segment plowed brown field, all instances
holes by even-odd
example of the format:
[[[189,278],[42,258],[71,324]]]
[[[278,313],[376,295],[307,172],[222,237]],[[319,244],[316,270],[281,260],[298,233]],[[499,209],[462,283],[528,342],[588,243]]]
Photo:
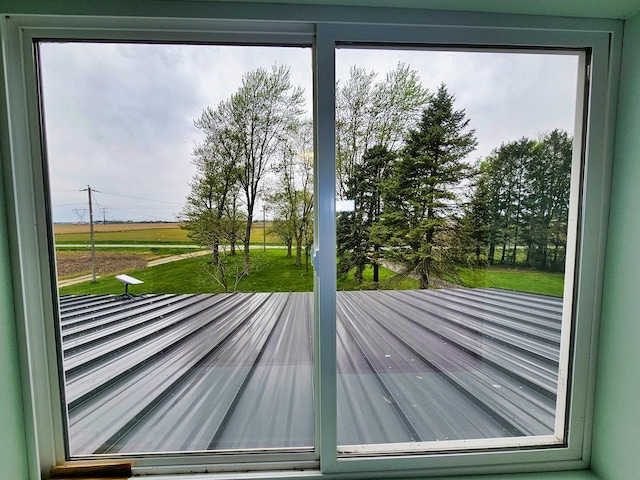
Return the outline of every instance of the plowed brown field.
[[[96,268],[97,274],[102,275],[117,273],[136,268],[144,268],[147,264],[147,260],[144,256],[132,253],[96,251]],[[91,273],[91,256],[90,252],[78,251],[57,251],[56,256],[58,278],[87,274]]]

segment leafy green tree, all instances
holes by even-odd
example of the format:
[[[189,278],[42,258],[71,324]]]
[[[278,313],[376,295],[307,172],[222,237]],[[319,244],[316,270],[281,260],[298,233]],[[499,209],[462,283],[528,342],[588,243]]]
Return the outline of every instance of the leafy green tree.
[[[219,151],[220,144],[210,141],[198,146],[194,149],[193,163],[196,167],[196,174],[191,184],[191,192],[182,211],[183,227],[188,230],[189,237],[202,245],[208,246],[212,252],[211,262],[204,269],[211,277],[226,292],[236,287],[243,274],[237,271],[238,261],[234,259],[235,243],[243,228],[243,218],[237,208],[238,188],[238,173],[232,158],[223,151]],[[201,124],[196,120],[196,125]]]
[[[534,140],[526,138],[504,143],[493,151],[482,163],[479,183],[471,200],[486,209],[486,236],[489,263],[494,264],[497,250],[501,249],[500,263],[516,264],[518,248],[526,247],[526,258],[521,263],[543,270],[563,269],[566,246],[566,233],[569,203],[570,174],[572,157],[572,140],[566,132],[557,129]]]
[[[525,202],[529,213],[526,228],[528,248],[528,263],[539,269],[555,271],[564,268],[564,258],[566,246],[566,234],[568,218],[572,153],[572,140],[565,131],[555,129],[539,138],[534,148],[532,161],[528,173],[531,184],[531,193]],[[553,249],[550,256],[549,247]]]
[[[375,127],[373,123],[371,99],[371,93],[376,75],[373,71],[367,72],[364,68],[352,66],[350,70],[350,76],[343,87],[336,81],[336,153],[337,185],[338,195],[344,196],[346,192],[344,184],[351,175],[354,166],[370,142]]]
[[[267,201],[275,215],[274,224],[274,229],[277,234],[286,241],[289,257],[291,250],[291,246],[295,241],[296,251],[295,266],[302,266],[302,252],[308,232],[312,228],[313,200],[313,134],[312,124],[309,120],[293,126],[283,147],[281,158],[275,164],[274,171],[278,179],[273,193],[267,197]]]
[[[493,172],[495,184],[498,188],[499,206],[501,211],[500,236],[502,243],[501,263],[509,263],[513,265],[516,263],[518,247],[524,244],[524,235],[526,219],[526,201],[531,192],[531,185],[529,175],[530,166],[534,159],[533,150],[535,146],[535,142],[523,136],[521,139],[504,144],[499,148]]]
[[[393,163],[390,177],[383,183],[383,212],[375,233],[379,244],[384,246],[383,255],[418,276],[420,288],[429,288],[431,274],[445,275],[450,267],[447,241],[452,239],[450,228],[459,209],[461,185],[471,176],[471,167],[463,160],[477,145],[474,129],[468,129],[469,123],[464,110],[454,110],[454,96],[449,93],[443,83],[429,100],[416,129],[410,130],[406,140],[406,145],[397,161]]]
[[[202,127],[208,134],[208,141],[215,143],[217,149],[225,152],[233,161],[238,173],[237,182],[244,196],[243,201],[245,209],[245,226],[242,240],[244,245],[244,273],[248,275],[250,268],[250,256],[249,247],[256,203],[262,187],[263,178],[270,168],[272,160],[281,148],[287,134],[303,112],[303,89],[291,85],[289,69],[283,66],[273,66],[270,71],[262,68],[247,73],[243,76],[240,88],[227,100],[220,103],[215,109],[207,106],[200,120]]]
[[[241,230],[242,220],[241,216],[237,209],[238,185],[238,172],[232,158],[225,152],[219,149],[220,144],[210,141],[195,147],[192,161],[196,168],[196,173],[191,184],[191,191],[181,214],[183,222],[183,227],[189,231],[189,237],[198,243],[212,249],[212,263],[217,264],[219,260],[219,246],[228,244],[232,252],[235,247],[235,241]],[[195,125],[200,125],[198,120]]]
[[[270,206],[270,209],[276,217],[271,222],[270,233],[276,236],[287,248],[287,257],[292,257],[294,231],[293,222],[285,215],[289,215],[289,210],[285,208],[281,209],[277,207],[281,200],[279,195],[271,195],[267,196],[266,200]]]
[[[376,82],[377,73],[355,66],[351,68],[349,78],[344,85],[336,84],[336,138],[337,192],[341,198],[350,198],[347,184],[353,174],[354,169],[363,158],[366,151],[377,144],[395,152],[401,147],[407,129],[414,126],[427,99],[427,91],[422,86],[417,72],[404,63],[398,63],[395,69],[389,72],[382,81]]]
[[[483,202],[487,209],[488,229],[488,264],[493,265],[496,261],[496,251],[500,252],[499,263],[515,263],[519,237],[518,233],[522,234],[522,216],[527,165],[532,154],[533,143],[524,137],[519,140],[505,143],[493,150],[483,163],[480,172],[481,178],[480,182],[485,187],[485,191],[476,190],[475,201],[479,203]],[[481,194],[484,198],[478,198]]]

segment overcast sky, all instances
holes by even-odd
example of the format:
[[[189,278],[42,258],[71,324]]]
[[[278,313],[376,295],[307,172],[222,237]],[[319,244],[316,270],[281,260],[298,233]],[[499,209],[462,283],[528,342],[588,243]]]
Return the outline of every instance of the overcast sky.
[[[292,83],[305,88],[307,107],[311,111],[312,70],[311,49],[213,46],[46,43],[41,46],[41,70],[54,222],[88,221],[87,193],[79,191],[89,185],[95,190],[94,216],[99,220],[175,220],[189,191],[189,183],[195,171],[191,163],[192,147],[204,137],[192,123],[208,105],[214,107],[238,89],[243,74],[259,67],[269,68],[274,64],[290,66]],[[478,137],[479,146],[469,159],[482,158],[501,143],[525,136],[533,138],[557,127],[573,133],[578,59],[572,55],[439,52],[384,50],[340,49],[336,53],[337,79],[345,80],[353,64],[378,72],[380,80],[401,61],[417,70],[424,86],[433,92],[443,81],[456,98],[456,108],[464,108]]]

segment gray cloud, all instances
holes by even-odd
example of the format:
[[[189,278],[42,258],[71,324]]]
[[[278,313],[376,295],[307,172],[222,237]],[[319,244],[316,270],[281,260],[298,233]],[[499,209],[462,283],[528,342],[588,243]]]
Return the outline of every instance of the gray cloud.
[[[214,107],[237,90],[243,74],[260,66],[268,68],[275,63],[291,66],[292,81],[306,89],[307,107],[311,112],[311,49],[219,46],[46,43],[41,45],[41,60],[48,154],[55,221],[76,221],[75,208],[86,208],[86,193],[78,192],[88,184],[104,193],[95,196],[101,207],[107,208],[107,219],[173,220],[189,191],[189,184],[194,172],[190,157],[194,144],[202,139],[202,134],[192,123],[207,105]],[[465,108],[481,143],[472,158],[486,155],[502,142],[525,136],[534,137],[553,128],[573,129],[578,57],[567,55],[465,53],[385,50],[381,51],[340,49],[336,54],[338,78],[346,79],[350,66],[356,64],[379,72],[380,79],[400,61],[408,63],[419,72],[423,85],[433,91],[443,81],[456,96],[458,108]]]
[[[419,74],[424,86],[433,92],[443,81],[456,98],[456,108],[465,109],[471,127],[476,129],[479,145],[472,158],[483,157],[503,142],[517,139],[523,136],[533,137],[555,128],[562,128],[573,133],[578,59],[576,55],[517,53],[445,52],[440,51],[358,50],[341,49],[337,55],[337,70],[339,75],[346,79],[351,65],[355,64],[379,72],[378,78],[383,79],[386,72],[393,69],[399,61],[410,64]]]
[[[311,86],[311,55],[309,49],[294,49],[246,47],[212,47],[208,46],[51,43],[41,45],[41,62],[47,138],[47,149],[50,168],[55,221],[76,221],[73,209],[86,205],[86,195],[78,191],[89,183],[97,191],[96,198],[109,212],[108,218],[143,220],[173,220],[189,191],[189,184],[194,172],[191,162],[191,154],[194,144],[202,139],[202,134],[192,123],[207,105],[214,106],[237,90],[244,73],[260,66],[269,68],[273,63],[291,64],[293,81],[306,84],[310,104]]]

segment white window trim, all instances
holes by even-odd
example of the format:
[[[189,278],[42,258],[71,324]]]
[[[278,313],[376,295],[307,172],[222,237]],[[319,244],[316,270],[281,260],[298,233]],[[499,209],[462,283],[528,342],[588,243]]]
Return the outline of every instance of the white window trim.
[[[613,121],[621,34],[620,22],[501,15],[329,7],[296,8],[294,12],[274,5],[207,4],[206,8],[178,2],[160,17],[130,18],[135,11],[140,16],[141,3],[131,2],[131,13],[124,6],[113,16],[15,16],[1,19],[0,27],[3,67],[3,123],[9,127],[0,132],[11,232],[10,241],[26,415],[30,471],[45,474],[52,465],[64,461],[63,419],[61,412],[53,304],[56,294],[51,280],[50,237],[42,180],[40,124],[32,38],[116,39],[137,41],[242,42],[307,44],[314,24],[314,111],[316,135],[316,246],[319,258],[316,283],[316,350],[320,355],[316,365],[316,455],[266,457],[234,456],[231,465],[226,457],[208,455],[134,458],[137,473],[169,474],[192,471],[230,471],[247,469],[246,461],[252,461],[252,468],[272,471],[268,476],[281,469],[310,469],[309,473],[283,474],[295,477],[317,476],[318,461],[326,477],[336,474],[419,472],[425,475],[556,470],[584,468],[589,464],[595,364],[611,165]],[[483,452],[435,453],[372,458],[337,458],[336,419],[335,263],[322,258],[335,258],[335,184],[334,79],[336,42],[378,42],[453,46],[577,48],[592,48],[590,88],[585,94],[587,119],[581,210],[577,213],[581,228],[575,266],[579,273],[573,295],[576,335],[572,346],[573,358],[567,447]],[[233,24],[223,21],[227,18],[237,20]]]
[[[574,149],[572,183],[582,187],[572,189],[572,208],[569,224],[577,224],[579,231],[572,230],[580,242],[567,258],[574,259],[567,272],[568,279],[574,270],[580,273],[575,282],[566,282],[563,323],[562,361],[573,370],[560,373],[556,432],[564,428],[565,418],[562,402],[567,401],[571,408],[567,414],[567,436],[531,437],[514,439],[514,449],[479,454],[472,449],[490,448],[500,442],[495,439],[453,442],[423,456],[407,453],[404,445],[386,446],[390,452],[396,449],[400,457],[375,456],[376,446],[352,446],[347,451],[371,452],[371,458],[343,457],[335,458],[336,444],[330,446],[331,457],[321,458],[322,471],[345,473],[428,468],[430,472],[446,473],[453,468],[458,472],[482,473],[495,471],[495,467],[510,465],[521,471],[537,470],[536,465],[561,464],[563,468],[580,468],[588,463],[590,443],[588,435],[592,404],[588,365],[584,363],[585,359],[592,359],[599,313],[599,298],[602,264],[603,232],[606,226],[607,185],[610,173],[605,159],[610,157],[610,137],[593,135],[573,143],[583,149]],[[589,92],[580,83],[577,94],[585,97],[585,103],[577,102],[576,121],[576,136],[584,132],[607,132],[607,112],[606,95],[590,93],[607,91],[611,64],[610,54],[611,40],[610,32],[595,32],[517,28],[515,33],[500,27],[462,26],[455,24],[434,26],[328,25],[318,31],[318,38],[329,37],[323,42],[332,52],[338,44],[419,45],[448,48],[467,48],[479,46],[500,50],[506,47],[571,49],[590,47],[591,61]],[[470,447],[468,452],[439,454],[448,448]],[[334,143],[333,133],[324,138],[318,135],[318,145]],[[576,330],[576,337],[572,346],[568,337],[573,322]],[[539,449],[534,448],[544,443],[551,445],[560,443],[559,448]],[[333,330],[323,331],[320,323],[320,339],[332,334]],[[321,358],[326,355],[335,357],[335,350],[320,351]],[[319,161],[332,162],[334,151],[326,158],[319,157]],[[334,121],[328,117],[318,119],[319,123]],[[585,70],[585,59],[582,55],[580,69]],[[331,384],[335,384],[335,367],[332,372]],[[326,436],[334,441],[335,431]],[[571,384],[570,391],[563,391],[567,384]],[[335,162],[330,169],[335,171]]]

